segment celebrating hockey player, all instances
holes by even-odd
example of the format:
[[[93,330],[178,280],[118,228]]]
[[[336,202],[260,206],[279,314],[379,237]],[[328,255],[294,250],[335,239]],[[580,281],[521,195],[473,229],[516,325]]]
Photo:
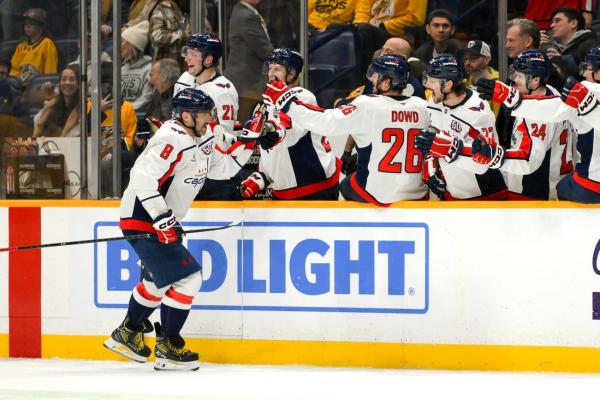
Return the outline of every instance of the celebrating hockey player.
[[[226,78],[218,73],[217,68],[223,52],[220,38],[210,34],[199,33],[193,35],[187,42],[181,53],[187,65],[187,71],[183,73],[176,83],[174,89],[174,95],[186,88],[200,89],[212,98],[215,104],[219,124],[223,127],[226,133],[233,135],[234,125],[237,118],[238,106],[238,94],[233,84]],[[225,140],[230,140],[229,136]]]
[[[150,238],[128,240],[139,257],[143,266],[141,282],[134,288],[125,319],[105,342],[104,346],[137,362],[145,362],[151,351],[143,342],[142,324],[160,304],[160,326],[154,351],[156,358],[155,369],[198,369],[198,354],[185,348],[185,343],[180,333],[190,311],[192,302],[202,283],[201,266],[183,245],[181,237],[183,232],[179,222],[183,218],[210,171],[222,163],[230,163],[234,169],[237,164],[230,156],[215,151],[213,128],[208,124],[213,117],[214,101],[199,89],[184,89],[175,95],[173,100],[174,120],[164,123],[151,139],[133,167],[129,184],[123,195],[120,212],[120,226],[125,236],[148,232],[156,234]],[[247,161],[254,149],[256,142],[249,142],[243,146],[238,146],[235,156],[238,160]]]
[[[476,92],[464,86],[464,68],[460,59],[450,54],[441,54],[430,61],[423,76],[424,85],[433,92],[428,105],[431,118],[431,125],[435,132],[425,131],[417,137],[416,146],[427,155],[423,172],[423,178],[433,192],[444,200],[502,200],[506,198],[507,190],[501,173],[473,161],[471,157],[471,145],[474,139],[481,135],[487,140],[498,142],[493,114],[487,102],[483,101]]]
[[[283,200],[339,200],[339,175],[342,162],[336,159],[325,136],[318,135],[296,124],[292,124],[286,114],[271,109],[266,117],[259,104],[250,127],[268,130],[276,142],[264,143],[263,136],[259,139],[261,145],[259,171],[252,173],[242,184],[243,198],[251,198],[271,182],[273,198]],[[303,59],[298,52],[282,47],[273,51],[265,63],[269,81],[277,80],[287,84],[294,83],[303,69]],[[301,101],[316,107],[316,97],[305,88],[298,88],[295,95]],[[280,131],[279,136],[272,134],[276,131]],[[266,119],[263,125],[260,121]]]
[[[553,115],[561,104],[560,97],[554,94],[546,85],[551,66],[547,56],[538,50],[527,50],[520,54],[511,65],[509,76],[516,86],[509,87],[499,81],[479,80],[477,86],[483,97],[513,109],[511,115],[515,117],[510,147],[506,149],[494,142],[476,139],[472,145],[473,159],[494,169],[499,169],[503,172],[509,192],[508,200],[540,200],[557,199],[556,184],[561,179],[573,170],[573,128],[567,117],[557,121]]]
[[[359,96],[351,103],[335,109],[324,110],[302,102],[298,98],[302,88],[290,88],[282,81],[272,81],[268,84],[263,97],[266,102],[274,104],[277,109],[287,113],[293,124],[297,124],[311,132],[323,135],[352,135],[356,142],[358,155],[357,171],[344,179],[340,185],[340,191],[346,199],[362,202],[368,202],[382,206],[401,200],[415,200],[428,198],[428,189],[421,179],[423,163],[423,155],[414,148],[414,141],[419,132],[429,127],[429,118],[424,100],[413,97],[405,97],[400,94],[408,82],[409,67],[405,58],[398,55],[386,55],[375,58],[369,68],[367,74],[376,94],[371,96]]]

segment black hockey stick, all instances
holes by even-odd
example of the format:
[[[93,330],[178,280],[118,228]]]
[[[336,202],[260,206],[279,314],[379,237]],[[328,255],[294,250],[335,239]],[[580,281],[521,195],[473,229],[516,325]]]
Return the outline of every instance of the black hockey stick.
[[[134,235],[115,237],[66,242],[61,242],[42,244],[0,248],[0,252],[6,252],[24,250],[53,247],[84,244],[105,242],[118,240],[133,239],[141,239],[145,238],[148,239],[156,235],[156,233],[144,233]],[[183,232],[183,235],[227,229],[228,228],[239,225],[242,221],[240,219],[223,226],[205,228],[189,230]]]

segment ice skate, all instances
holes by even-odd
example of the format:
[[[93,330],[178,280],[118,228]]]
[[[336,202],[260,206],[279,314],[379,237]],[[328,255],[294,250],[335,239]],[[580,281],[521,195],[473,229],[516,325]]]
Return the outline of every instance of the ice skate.
[[[143,343],[143,330],[135,331],[126,326],[126,319],[119,327],[112,332],[111,337],[104,342],[104,347],[137,362],[143,363],[147,361],[147,357],[151,354],[151,349]]]
[[[162,336],[157,336],[156,345],[154,351],[156,357],[156,361],[154,367],[155,370],[190,370],[194,371],[199,369],[198,357],[198,353],[193,352],[185,348],[185,341],[181,338],[173,338]]]

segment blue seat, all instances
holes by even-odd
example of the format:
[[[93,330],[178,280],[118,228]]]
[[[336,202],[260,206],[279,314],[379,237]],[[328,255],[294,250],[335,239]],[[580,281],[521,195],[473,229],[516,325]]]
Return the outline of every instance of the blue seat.
[[[61,39],[55,40],[55,45],[56,45],[59,57],[59,62],[61,69],[69,63],[75,60],[78,56],[80,51],[78,45],[78,39],[74,39]]]
[[[360,45],[358,34],[353,26],[347,25],[330,31],[326,31],[313,37],[309,49],[307,72],[308,76],[308,88],[316,94],[318,100],[320,91],[336,89],[343,91],[353,89],[354,83],[360,81],[357,74],[360,70],[360,62],[359,51]],[[322,106],[326,105],[319,102]]]
[[[18,40],[9,40],[11,41],[6,40],[8,41],[3,41],[0,45],[0,59],[3,60],[10,60],[15,50],[17,45],[20,41]]]

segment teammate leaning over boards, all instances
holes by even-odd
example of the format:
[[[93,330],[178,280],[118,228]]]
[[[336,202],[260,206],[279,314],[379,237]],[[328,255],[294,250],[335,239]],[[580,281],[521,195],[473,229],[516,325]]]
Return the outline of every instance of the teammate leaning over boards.
[[[432,191],[444,200],[504,200],[508,192],[501,173],[497,170],[488,169],[487,166],[474,162],[471,156],[471,145],[474,139],[481,135],[494,141],[498,141],[494,116],[487,102],[483,101],[476,92],[464,86],[464,67],[458,58],[450,54],[441,54],[430,61],[423,75],[424,86],[432,91],[428,106],[431,117],[431,125],[436,132],[424,131],[417,139],[417,147],[427,155],[422,176]],[[438,162],[441,175],[437,170]],[[456,143],[453,150],[452,141]]]
[[[557,192],[559,200],[569,200],[582,203],[600,203],[600,121],[597,117],[595,112],[590,112],[572,120],[577,132],[577,150],[580,155],[580,161],[575,165],[575,170],[562,179],[557,186]],[[586,54],[579,67],[579,74],[585,78],[579,85],[573,78],[569,78],[564,88],[562,97],[564,102],[573,107],[578,108],[580,100],[588,100],[588,107],[593,107],[597,103],[585,97],[588,88],[597,97],[600,93],[600,47],[594,47]]]
[[[186,88],[200,89],[212,98],[215,103],[216,110],[219,123],[227,133],[233,135],[234,125],[237,118],[238,106],[238,94],[233,84],[225,77],[219,74],[216,69],[223,53],[221,42],[219,38],[211,34],[197,33],[190,38],[183,49],[182,54],[188,67],[187,71],[183,73],[174,86],[174,95]]]
[[[340,185],[340,191],[346,199],[385,206],[400,200],[412,200],[427,199],[428,189],[421,179],[421,173],[423,165],[423,155],[414,148],[414,140],[421,130],[429,128],[429,119],[425,101],[418,98],[401,96],[401,91],[407,85],[409,67],[405,58],[398,55],[386,55],[375,58],[367,71],[368,78],[373,84],[375,95],[358,97],[350,104],[334,109],[325,110],[304,103],[297,98],[300,88],[288,88],[283,81],[271,81],[267,86],[264,95],[265,102],[274,104],[276,108],[288,114],[293,123],[320,135],[352,135],[356,142],[358,156],[357,171],[344,179]]]
[[[546,85],[551,66],[547,56],[538,50],[528,50],[520,54],[511,65],[509,76],[516,86],[509,87],[501,82],[482,79],[477,82],[478,91],[482,92],[484,97],[513,109],[511,115],[516,118],[513,127],[510,147],[506,149],[492,141],[485,141],[480,138],[475,140],[472,147],[473,159],[494,169],[500,169],[505,177],[509,192],[508,200],[549,200],[557,199],[556,186],[557,182],[573,170],[573,148],[574,132],[568,117],[556,119],[554,115],[561,105],[560,97],[556,95]]]
[[[198,369],[198,354],[187,349],[180,332],[188,316],[193,300],[201,285],[202,280],[201,267],[182,244],[180,220],[184,217],[191,203],[203,184],[210,170],[221,163],[233,163],[228,157],[214,150],[214,134],[209,124],[214,110],[214,101],[201,90],[185,89],[176,95],[173,100],[174,120],[164,123],[151,139],[133,167],[129,185],[123,195],[120,212],[120,226],[125,236],[150,231],[157,235],[147,239],[128,240],[143,264],[142,281],[134,288],[125,319],[104,344],[109,349],[139,362],[145,362],[151,351],[143,342],[142,322],[149,317],[157,306],[161,306],[161,326],[157,333],[157,342],[154,350],[156,358],[155,369]],[[239,160],[249,159],[256,143],[250,142],[235,153]]]
[[[271,131],[279,130],[280,136],[272,135],[278,142],[272,147],[261,144],[259,171],[251,174],[242,184],[243,198],[252,198],[268,184],[272,183],[272,194],[275,199],[286,200],[339,200],[339,175],[341,168],[341,161],[337,160],[332,151],[326,137],[314,133],[296,124],[292,124],[288,116],[281,112],[276,112],[271,109],[264,124]],[[276,80],[290,84],[296,81],[303,68],[303,59],[299,53],[290,49],[284,48],[274,50],[265,62],[269,81]],[[296,97],[307,104],[317,106],[315,96],[305,88],[297,88]],[[262,126],[259,122],[261,117],[259,112],[251,126]]]

